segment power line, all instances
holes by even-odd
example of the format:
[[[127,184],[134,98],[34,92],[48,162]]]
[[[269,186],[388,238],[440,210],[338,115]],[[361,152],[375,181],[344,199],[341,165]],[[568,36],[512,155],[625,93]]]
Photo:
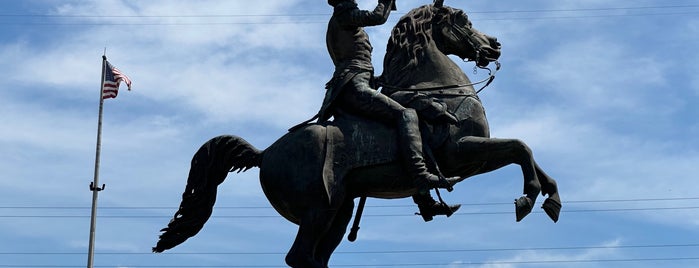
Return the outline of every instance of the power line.
[[[494,11],[468,11],[467,13],[477,14],[480,13],[494,14],[505,13],[533,13],[556,12],[578,12],[601,11],[622,11],[637,10],[660,9],[687,8],[695,8],[699,7],[699,5],[669,5],[667,6],[651,6],[629,7],[618,7],[586,8],[564,9],[545,9],[523,10],[516,10]]]
[[[102,23],[98,22],[90,23],[54,23],[14,22],[0,23],[0,26],[8,26],[12,25],[19,26],[217,26],[240,25],[277,25],[300,24],[324,24],[328,21],[259,21],[255,22],[164,22],[142,23],[137,22],[131,23],[106,22]],[[630,17],[653,16],[668,16],[691,15],[699,14],[699,11],[684,11],[680,12],[652,13],[626,14],[583,15],[559,16],[523,17],[484,18],[478,19],[478,21],[520,21],[543,20],[581,19],[596,18],[617,18]],[[394,24],[398,20],[389,20]]]
[[[330,13],[321,13],[319,14],[219,14],[221,15],[213,14],[191,15],[181,14],[183,15],[71,15],[49,14],[0,14],[0,17],[31,17],[54,18],[214,18],[259,17],[305,17],[326,16],[330,16]]]
[[[618,203],[641,202],[679,201],[686,201],[699,200],[699,197],[671,197],[667,198],[645,198],[613,199],[585,200],[565,200],[563,204],[575,204],[598,203]],[[90,209],[90,206],[0,206],[0,209],[46,209],[67,210]],[[123,210],[132,209],[136,210],[163,209],[178,209],[174,206],[103,206],[99,209],[114,210]],[[506,205],[511,205],[513,202],[482,202],[478,203],[458,202],[451,202],[460,204],[464,207],[467,206],[483,206]],[[271,206],[216,206],[215,209],[271,209]],[[365,207],[384,208],[390,208],[413,207],[416,205],[368,205]]]
[[[447,263],[411,263],[389,264],[333,264],[333,267],[406,267],[429,266],[464,266],[487,265],[520,264],[561,264],[584,263],[609,263],[632,262],[652,262],[697,261],[699,257],[665,257],[663,258],[629,258],[607,259],[589,259],[567,260],[533,260],[511,261],[497,261],[475,262],[469,262],[457,263],[453,262]],[[217,267],[251,267],[260,268],[265,267],[269,268],[282,267],[288,267],[277,265],[125,265],[97,265],[93,267],[101,267],[105,268],[110,267],[118,267],[157,268],[161,267],[182,268]],[[0,267],[7,267],[26,268],[30,267],[41,268],[47,268],[51,267],[55,268],[84,267],[75,265],[18,265],[0,264]]]
[[[190,23],[185,22],[179,23],[175,22],[161,23],[0,23],[0,25],[36,26],[205,26],[228,25],[268,25],[301,24],[316,24],[327,23],[324,21],[310,21],[306,22],[302,21],[276,22],[273,22],[268,22],[188,22]]]
[[[478,21],[510,21],[533,20],[546,20],[569,19],[574,19],[597,18],[633,17],[648,16],[669,16],[686,15],[699,14],[699,11],[683,11],[681,12],[650,13],[624,14],[615,14],[593,15],[582,15],[560,16],[529,17],[523,17],[501,18],[486,18],[478,19]]]
[[[699,209],[699,206],[687,206],[683,207],[664,207],[642,208],[622,208],[600,209],[590,209],[568,210],[564,210],[560,213],[580,213],[603,212],[618,212],[641,211],[657,211],[680,210],[690,210]],[[85,218],[90,217],[89,215],[0,215],[0,218]],[[99,215],[100,218],[170,218],[173,216],[161,215]],[[281,218],[281,215],[214,215],[209,218]],[[482,215],[508,215],[514,213],[510,211],[498,211],[494,212],[463,212],[455,213],[451,216]],[[363,217],[411,217],[416,216],[413,214],[368,214]],[[539,214],[545,212],[539,211],[532,211],[531,214]]]
[[[483,18],[478,21],[506,21],[539,20],[570,19],[626,17],[637,16],[669,16],[697,14],[699,11],[687,11],[687,9],[699,8],[699,5],[669,5],[664,6],[618,7],[594,8],[560,9],[511,10],[497,11],[471,11],[470,14],[512,14],[535,13],[572,13],[618,11],[658,10],[679,9],[683,11],[675,12],[635,13],[615,14],[583,15],[555,16],[521,17]],[[201,18],[208,19],[219,18],[309,18],[323,16],[327,17],[331,14],[229,14],[175,15],[69,15],[47,14],[0,14],[0,18],[44,18],[65,19],[96,18],[119,19],[147,19],[170,18],[180,18],[184,19]],[[131,23],[125,22],[91,22],[67,23],[45,22],[12,22],[0,23],[0,25],[50,26],[174,26],[197,25],[251,25],[274,24],[315,24],[326,23],[326,21],[315,21],[293,20],[291,21],[263,21],[231,22],[135,22]]]
[[[196,15],[190,14],[168,15],[95,15],[93,14],[87,15],[75,14],[77,15],[57,14],[0,14],[0,17],[32,17],[55,18],[227,18],[250,17],[307,17],[330,16],[330,13],[298,13],[294,14],[202,14]],[[472,14],[500,14],[523,13],[582,12],[618,11],[642,10],[657,9],[672,9],[699,8],[699,5],[664,5],[662,6],[649,6],[627,7],[612,7],[590,8],[553,9],[510,10],[471,11],[466,12]],[[404,15],[405,13],[396,12],[397,15]]]
[[[562,213],[594,213],[617,212],[662,211],[691,210],[699,209],[699,206],[677,206],[651,207],[631,207],[591,209],[572,209],[564,208]],[[651,202],[690,201],[699,200],[699,197],[673,197],[669,198],[650,198],[628,199],[581,200],[564,201],[564,204],[614,203]],[[90,216],[80,214],[72,215],[63,213],[56,215],[44,215],[0,214],[0,219],[33,219],[31,218],[44,219],[50,218],[57,219],[79,219],[88,217]],[[89,209],[91,207],[77,206],[1,206],[0,211],[5,210],[52,210],[56,211],[83,210]],[[133,206],[129,207],[125,206],[114,206],[112,207],[102,207],[101,211],[140,210],[160,210],[164,209],[173,210],[177,208],[166,206]],[[145,219],[170,218],[173,216],[160,214],[156,215],[100,215],[101,218],[124,219]],[[261,215],[249,214],[247,215],[214,215],[210,218],[260,219],[265,218],[271,218],[278,219],[282,217],[276,214],[270,215]],[[484,211],[468,211],[455,213],[454,215],[461,216],[492,215],[511,215],[512,211]],[[484,206],[506,205],[511,206],[512,202],[484,202],[482,203],[466,203],[461,205],[465,207],[486,207]],[[222,206],[214,209],[235,209],[258,210],[273,210],[268,206]],[[366,217],[414,217],[414,213],[383,213],[381,214],[367,214]],[[414,208],[416,205],[376,205],[368,207],[381,208]],[[533,215],[543,213],[542,211],[532,211]]]
[[[676,248],[699,247],[699,244],[693,243],[685,244],[628,245],[606,246],[574,246],[542,247],[503,248],[464,249],[429,249],[407,250],[392,250],[370,251],[341,251],[335,252],[332,254],[404,254],[427,253],[447,253],[470,252],[496,252],[519,251],[554,251],[577,250],[608,249],[639,249],[662,248]],[[286,254],[286,252],[171,252],[166,255],[281,255]],[[84,252],[0,252],[0,255],[84,255]],[[154,253],[136,252],[96,252],[95,255],[151,255]]]

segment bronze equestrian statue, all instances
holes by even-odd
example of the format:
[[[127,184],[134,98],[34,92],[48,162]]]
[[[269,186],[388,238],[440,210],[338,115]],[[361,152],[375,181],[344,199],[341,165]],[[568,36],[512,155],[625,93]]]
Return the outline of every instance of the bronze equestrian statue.
[[[418,116],[414,109],[405,107],[396,101],[381,93],[370,85],[375,73],[371,61],[372,46],[369,41],[369,37],[363,28],[385,23],[395,5],[394,0],[380,0],[373,11],[360,10],[354,0],[327,0],[334,10],[329,22],[326,37],[327,48],[335,67],[332,79],[326,85],[327,91],[320,110],[316,116],[319,123],[325,122],[339,110],[367,119],[376,120],[396,128],[400,159],[411,175],[406,179],[412,179],[418,187],[418,193],[412,197],[419,207],[424,220],[429,221],[436,215],[450,215],[458,209],[460,205],[450,207],[441,202],[436,202],[429,194],[430,188],[450,188],[449,180],[429,172],[423,156],[423,149]],[[448,113],[443,113],[450,123],[457,123],[456,119]]]
[[[406,169],[401,157],[403,144],[398,143],[399,131],[394,123],[367,119],[340,106],[333,111],[333,120],[301,125],[282,137],[265,150],[260,151],[240,137],[228,135],[215,137],[204,144],[193,157],[187,183],[179,209],[161,235],[153,251],[158,252],[173,248],[199,232],[212,213],[218,187],[230,172],[259,167],[261,186],[270,203],[280,215],[299,226],[297,236],[285,260],[290,267],[326,268],[333,252],[344,236],[354,208],[354,199],[367,197],[393,199],[418,195],[424,186],[414,180],[414,173]],[[554,222],[558,220],[561,204],[556,181],[545,173],[536,163],[528,146],[519,140],[490,138],[485,111],[469,78],[447,55],[453,55],[476,62],[477,66],[486,67],[500,56],[499,44],[495,39],[477,31],[463,11],[443,5],[443,0],[437,0],[434,4],[419,7],[404,15],[392,30],[383,64],[383,73],[376,82],[382,86],[382,93],[405,107],[415,110],[420,118],[420,131],[426,157],[425,164],[432,174],[441,174],[446,178],[459,177],[448,182],[449,186],[472,176],[489,172],[511,164],[520,165],[524,180],[523,195],[515,200],[516,221],[520,221],[530,213],[539,194],[547,197],[541,207]],[[441,117],[445,112],[457,119],[455,124]]]

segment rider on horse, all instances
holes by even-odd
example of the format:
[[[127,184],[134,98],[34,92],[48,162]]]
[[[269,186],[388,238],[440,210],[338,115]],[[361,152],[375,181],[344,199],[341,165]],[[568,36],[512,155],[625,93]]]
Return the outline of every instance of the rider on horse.
[[[395,6],[394,0],[379,0],[374,11],[360,10],[354,0],[328,0],[328,4],[334,7],[334,12],[329,22],[326,36],[327,48],[335,66],[335,71],[331,80],[326,85],[327,91],[321,108],[317,115],[319,122],[325,122],[339,109],[349,113],[385,123],[397,127],[399,148],[404,165],[412,176],[415,184],[418,188],[418,194],[413,197],[418,206],[425,222],[431,220],[433,215],[451,215],[460,205],[448,206],[441,202],[437,202],[431,197],[429,192],[431,188],[446,188],[450,185],[445,179],[429,172],[425,163],[417,113],[411,108],[407,108],[373,88],[370,84],[373,78],[373,67],[371,61],[372,48],[368,36],[362,27],[380,25],[386,22],[391,11]]]

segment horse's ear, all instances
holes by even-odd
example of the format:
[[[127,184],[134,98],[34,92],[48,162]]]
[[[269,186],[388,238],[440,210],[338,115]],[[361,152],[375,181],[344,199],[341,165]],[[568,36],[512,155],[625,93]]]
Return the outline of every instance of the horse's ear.
[[[443,7],[444,1],[445,0],[435,0],[433,6],[439,8]]]

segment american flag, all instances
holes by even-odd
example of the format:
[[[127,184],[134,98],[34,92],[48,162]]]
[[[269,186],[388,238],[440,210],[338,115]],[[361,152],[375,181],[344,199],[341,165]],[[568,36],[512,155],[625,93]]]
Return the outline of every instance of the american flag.
[[[120,82],[125,82],[129,90],[131,90],[131,81],[128,77],[107,61],[105,61],[106,65],[104,77],[103,91],[102,94],[103,99],[114,98],[117,96]]]

